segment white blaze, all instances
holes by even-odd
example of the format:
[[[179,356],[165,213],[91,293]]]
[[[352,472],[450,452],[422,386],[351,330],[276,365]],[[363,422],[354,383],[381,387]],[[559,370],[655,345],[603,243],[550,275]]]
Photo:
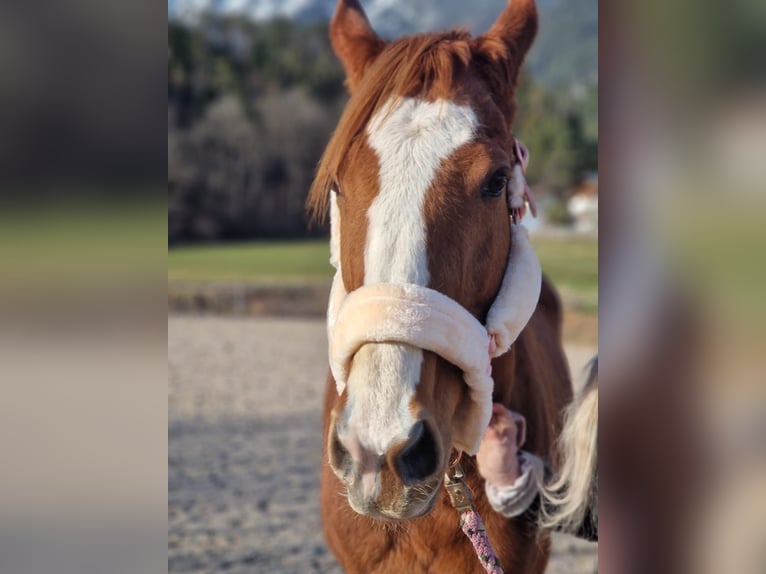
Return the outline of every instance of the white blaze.
[[[443,160],[473,138],[477,120],[472,108],[443,100],[430,102],[404,97],[397,102],[390,102],[379,110],[368,125],[368,141],[378,156],[380,165],[379,192],[368,212],[368,228],[365,255],[365,283],[413,283],[426,286],[429,279],[427,263],[426,236],[423,209],[427,192]]]
[[[423,210],[427,193],[442,162],[463,145],[473,139],[478,123],[476,115],[470,107],[443,100],[431,102],[412,98],[398,98],[381,107],[369,123],[367,130],[368,141],[377,154],[380,166],[378,194],[369,208],[367,236],[365,248],[365,284],[386,283],[411,283],[426,286],[429,280],[425,222]],[[366,450],[382,454],[393,444],[406,439],[415,421],[408,408],[419,378],[423,356],[422,350],[401,344],[367,344],[355,356],[348,379],[348,414],[346,432],[352,434]]]

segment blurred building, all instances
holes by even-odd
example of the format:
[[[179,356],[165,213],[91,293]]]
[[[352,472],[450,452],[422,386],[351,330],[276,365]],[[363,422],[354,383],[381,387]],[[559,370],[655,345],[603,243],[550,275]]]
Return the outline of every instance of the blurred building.
[[[582,182],[576,189],[574,193],[567,203],[567,208],[573,219],[573,229],[579,233],[597,234],[598,230],[598,173],[590,173],[585,176]]]

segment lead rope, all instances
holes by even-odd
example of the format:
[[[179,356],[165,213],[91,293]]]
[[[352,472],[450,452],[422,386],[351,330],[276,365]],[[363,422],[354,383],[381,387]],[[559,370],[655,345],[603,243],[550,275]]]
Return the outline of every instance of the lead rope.
[[[504,574],[500,562],[490,542],[480,515],[473,506],[473,497],[469,488],[466,484],[463,470],[459,463],[455,463],[454,469],[444,475],[444,483],[451,502],[459,515],[460,527],[472,544],[482,566],[488,574]]]

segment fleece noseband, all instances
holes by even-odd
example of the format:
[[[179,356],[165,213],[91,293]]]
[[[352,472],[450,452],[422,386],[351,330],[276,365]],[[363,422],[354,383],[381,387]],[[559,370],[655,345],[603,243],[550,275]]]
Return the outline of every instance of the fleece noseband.
[[[440,292],[414,284],[379,284],[365,285],[349,293],[345,290],[337,254],[337,225],[333,225],[333,262],[337,268],[328,304],[328,331],[330,364],[339,394],[343,392],[354,355],[365,343],[404,343],[435,353],[462,369],[471,400],[466,408],[456,414],[453,426],[454,447],[472,454],[476,453],[491,416],[493,383],[490,360],[507,352],[531,317],[538,302],[541,282],[541,268],[522,225],[511,224],[511,249],[502,285],[488,313],[486,325],[482,324],[460,304]]]

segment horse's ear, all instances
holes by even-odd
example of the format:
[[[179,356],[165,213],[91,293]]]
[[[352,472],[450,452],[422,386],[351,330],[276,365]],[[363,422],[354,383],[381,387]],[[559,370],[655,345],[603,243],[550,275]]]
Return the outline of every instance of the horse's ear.
[[[341,61],[347,76],[346,84],[349,92],[353,92],[363,76],[366,69],[383,49],[385,45],[384,41],[380,39],[372,28],[358,0],[339,0],[337,7],[330,24],[330,38],[334,51]]]
[[[504,48],[508,57],[516,64],[517,72],[520,67],[535,38],[538,27],[538,15],[535,0],[510,0],[507,6],[490,29],[482,38],[486,40],[488,49]]]
[[[495,88],[507,92],[515,88],[521,66],[535,38],[538,27],[538,15],[535,0],[510,0],[505,9],[487,33],[475,40],[474,49],[490,69],[486,69],[486,75],[491,76],[492,84],[501,83]]]

